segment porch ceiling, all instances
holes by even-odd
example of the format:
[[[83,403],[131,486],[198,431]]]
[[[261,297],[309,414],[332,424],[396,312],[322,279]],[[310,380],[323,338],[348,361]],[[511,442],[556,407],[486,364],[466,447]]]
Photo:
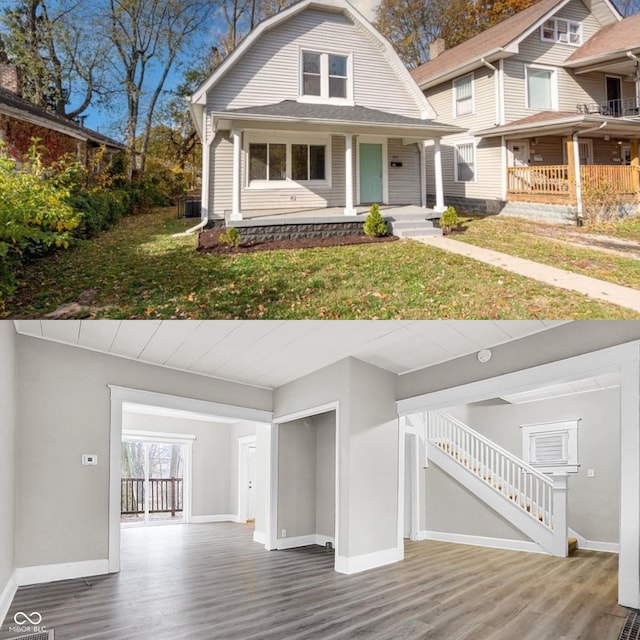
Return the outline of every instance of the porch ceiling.
[[[41,321],[20,320],[14,323],[18,333],[160,366],[267,388],[274,388],[348,357],[353,357],[395,373],[401,374],[473,353],[483,348],[492,347],[553,328],[563,322],[534,320],[524,321],[269,321],[93,321],[89,320]]]

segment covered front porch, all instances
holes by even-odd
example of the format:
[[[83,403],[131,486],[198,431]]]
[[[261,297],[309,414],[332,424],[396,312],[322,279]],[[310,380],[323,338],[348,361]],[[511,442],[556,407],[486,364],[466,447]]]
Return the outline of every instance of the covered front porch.
[[[357,106],[318,105],[285,101],[278,104],[231,110],[214,114],[210,125],[213,135],[204,144],[205,164],[211,170],[203,176],[202,218],[210,220],[221,220],[231,223],[267,217],[330,218],[337,215],[352,218],[365,214],[373,203],[391,207],[410,206],[426,213],[425,164],[424,141],[434,139],[458,129],[447,125]],[[435,159],[436,173],[440,176],[436,211],[445,210],[439,154]]]
[[[543,112],[484,133],[488,137],[501,135],[504,155],[503,199],[508,202],[525,202],[564,205],[575,208],[579,219],[582,215],[584,204],[595,199],[609,198],[621,203],[640,203],[640,164],[639,153],[640,119],[578,113]]]

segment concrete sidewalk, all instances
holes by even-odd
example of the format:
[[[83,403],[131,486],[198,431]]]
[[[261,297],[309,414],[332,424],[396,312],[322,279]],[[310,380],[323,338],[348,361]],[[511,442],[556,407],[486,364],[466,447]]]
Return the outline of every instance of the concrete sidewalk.
[[[560,269],[468,244],[441,236],[427,236],[413,238],[421,243],[482,262],[505,270],[513,273],[568,290],[579,292],[591,298],[625,307],[640,312],[640,291],[629,287],[625,287]]]

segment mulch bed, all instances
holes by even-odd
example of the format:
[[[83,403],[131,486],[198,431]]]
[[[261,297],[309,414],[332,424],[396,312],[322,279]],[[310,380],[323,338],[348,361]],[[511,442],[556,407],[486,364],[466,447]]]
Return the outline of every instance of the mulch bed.
[[[394,236],[387,236],[374,239],[364,235],[354,235],[339,237],[311,238],[303,238],[265,242],[243,243],[236,249],[220,243],[219,238],[224,229],[215,228],[200,233],[198,241],[197,251],[205,253],[220,254],[231,254],[288,249],[300,249],[322,247],[343,246],[361,244],[375,244],[383,242],[391,242],[400,239]]]

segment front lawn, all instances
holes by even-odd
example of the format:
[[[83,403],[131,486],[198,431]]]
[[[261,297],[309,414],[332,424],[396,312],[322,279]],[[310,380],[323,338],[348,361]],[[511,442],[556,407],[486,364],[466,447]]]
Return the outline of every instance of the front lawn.
[[[464,233],[455,233],[451,238],[511,255],[625,286],[640,289],[640,269],[639,252],[629,252],[629,257],[604,252],[588,247],[589,240],[584,236],[597,230],[548,224],[506,217],[491,216],[482,218],[463,218]],[[640,221],[634,219],[606,227],[613,237],[640,240]],[[569,243],[585,242],[585,246]],[[597,231],[601,233],[605,229],[601,227]]]
[[[80,301],[74,317],[119,318],[278,318],[282,319],[333,318],[545,318],[639,318],[637,313],[610,304],[602,303],[411,241],[343,247],[271,251],[224,256],[196,253],[196,236],[171,237],[191,224],[175,219],[174,209],[159,209],[154,212],[124,218],[116,227],[73,249],[40,260],[27,266],[20,275],[17,294],[7,302],[5,317],[42,317],[62,304]]]

